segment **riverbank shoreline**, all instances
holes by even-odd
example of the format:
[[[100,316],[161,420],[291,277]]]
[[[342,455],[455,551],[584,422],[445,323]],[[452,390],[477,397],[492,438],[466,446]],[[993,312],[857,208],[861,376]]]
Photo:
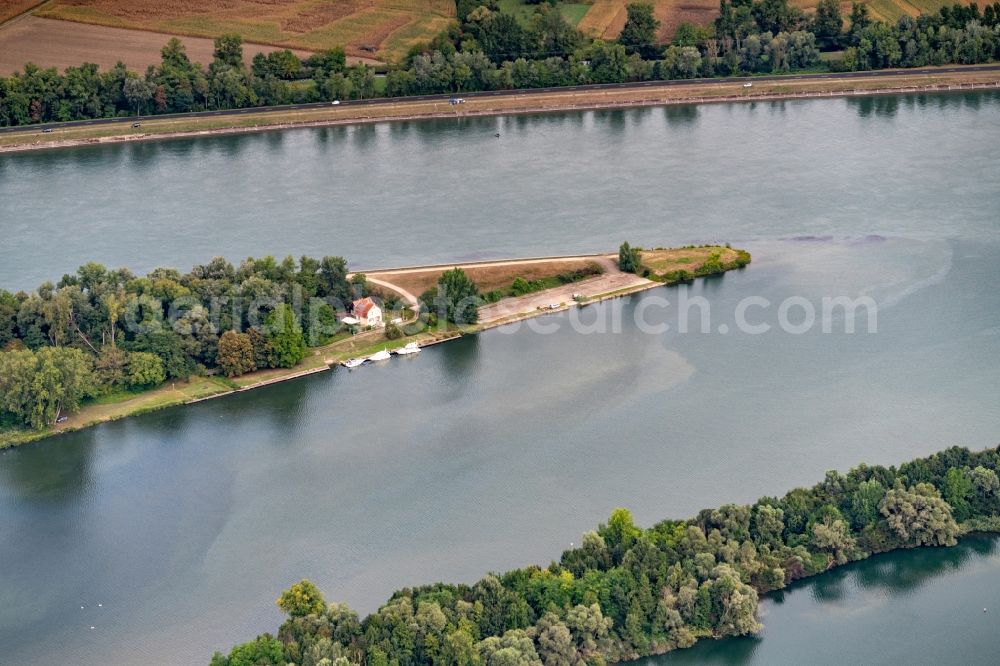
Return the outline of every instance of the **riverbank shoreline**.
[[[1000,71],[952,67],[908,72],[902,70],[876,77],[857,78],[849,75],[816,77],[792,76],[756,81],[749,88],[741,81],[693,80],[689,83],[651,82],[641,87],[632,86],[594,90],[515,91],[467,98],[462,104],[450,104],[447,99],[422,99],[392,98],[364,104],[343,104],[303,109],[295,106],[276,111],[241,109],[238,114],[218,115],[208,114],[194,118],[153,117],[143,120],[140,128],[134,128],[128,123],[57,128],[44,133],[39,129],[0,134],[0,153],[8,153],[99,145],[252,133],[295,129],[410,121],[452,119],[715,103],[761,102],[824,98],[849,98],[905,94],[931,94],[993,90],[1000,89]]]
[[[583,280],[483,304],[480,308],[480,320],[474,324],[458,326],[444,322],[425,327],[418,315],[400,325],[405,327],[416,324],[421,328],[395,340],[388,339],[382,329],[366,331],[311,350],[304,360],[292,368],[275,368],[257,371],[233,378],[216,375],[190,377],[187,381],[172,381],[150,390],[133,394],[119,402],[95,402],[84,406],[64,422],[39,430],[12,430],[0,433],[0,450],[34,442],[101,424],[166,408],[194,404],[333,370],[347,359],[365,357],[388,347],[396,348],[412,342],[423,348],[514,323],[656,288],[741,268],[750,263],[750,253],[720,245],[651,250],[647,252],[651,259],[658,254],[684,252],[697,257],[689,270],[663,274],[647,271],[646,277],[619,271],[611,253],[493,260],[376,270],[365,272],[378,287],[392,291],[403,297],[409,308],[418,307],[414,297],[404,288],[380,278],[407,273],[440,273],[455,267],[470,271],[498,266],[513,275],[532,266],[548,266],[556,272],[568,262],[599,263],[602,272]],[[721,255],[721,263],[709,272],[697,273],[713,251]]]
[[[792,589],[797,584],[861,562],[904,550],[957,547],[962,538],[975,534],[995,534],[1000,528],[1000,505],[997,446],[977,451],[957,446],[889,467],[860,463],[845,473],[830,469],[819,484],[791,488],[782,496],[765,496],[752,503],[729,503],[706,509],[689,518],[664,518],[646,528],[637,524],[628,508],[615,508],[608,519],[543,568],[539,563],[486,574],[476,582],[414,584],[394,591],[386,602],[365,616],[351,614],[356,629],[346,628],[347,607],[341,601],[328,605],[319,588],[306,578],[282,593],[276,603],[287,616],[278,632],[256,636],[292,662],[300,645],[315,636],[341,634],[339,648],[361,663],[413,652],[412,643],[356,639],[365,627],[375,626],[386,635],[424,609],[434,609],[443,618],[462,617],[468,607],[480,604],[484,611],[471,615],[467,630],[456,622],[442,632],[453,637],[463,631],[468,649],[487,655],[504,645],[536,662],[551,654],[575,656],[581,663],[595,657],[602,663],[652,663],[639,660],[690,648],[701,642],[762,635],[760,597]],[[490,621],[512,606],[521,608],[516,627]],[[552,650],[552,625],[565,635],[558,652]],[[955,493],[948,481],[965,478],[969,488]],[[231,655],[239,654],[249,643],[234,646]],[[216,653],[212,663],[230,663]],[[304,598],[311,604],[307,612],[300,610]],[[427,665],[433,661],[424,657],[413,662]]]
[[[826,570],[810,574],[795,580],[784,587],[759,593],[758,605],[767,598],[772,602],[784,595],[806,587],[817,580],[835,573],[842,575],[844,569],[871,561],[889,557],[905,551],[916,551],[932,549],[948,550],[957,547],[964,539],[972,537],[993,537],[1000,536],[1000,516],[991,522],[971,520],[958,526],[957,544],[951,545],[915,545],[896,547],[872,553],[865,557],[851,560],[842,564],[835,564]],[[651,659],[673,653],[684,651],[706,643],[716,643],[731,640],[740,640],[746,636],[718,635],[705,635],[696,637],[695,642],[688,646],[671,648],[639,656],[634,656],[607,663],[628,666],[648,666]],[[762,628],[766,630],[766,623],[762,623]]]

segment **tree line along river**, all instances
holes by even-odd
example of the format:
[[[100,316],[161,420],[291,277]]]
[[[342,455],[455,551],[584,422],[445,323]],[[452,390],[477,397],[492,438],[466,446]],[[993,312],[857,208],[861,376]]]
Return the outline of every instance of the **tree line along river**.
[[[892,464],[954,444],[983,448],[999,438],[1000,279],[1000,178],[1000,96],[990,93],[634,110],[336,128],[0,156],[0,286],[28,289],[93,260],[143,271],[158,265],[189,267],[219,253],[234,261],[251,254],[344,254],[359,268],[493,257],[609,250],[625,239],[643,246],[728,241],[753,253],[751,268],[690,287],[712,305],[709,331],[677,333],[676,310],[650,298],[680,299],[676,287],[589,307],[579,314],[591,333],[574,332],[569,314],[544,318],[559,330],[500,329],[429,350],[410,362],[326,374],[198,405],[129,419],[0,454],[0,640],[11,663],[196,663],[279,622],[273,600],[290,582],[309,576],[332,598],[369,612],[398,587],[437,580],[474,580],[487,571],[548,561],[618,506],[629,506],[642,524],[816,482],[826,470],[866,462]],[[759,638],[704,645],[648,663],[683,661],[745,662],[926,660],[940,653],[942,626],[964,662],[996,662],[998,648],[986,639],[1000,591],[995,539],[980,537],[952,549],[890,554],[799,585],[762,603],[763,634]],[[871,296],[878,305],[878,332],[845,334],[841,324],[796,335],[777,331],[776,305],[791,296],[815,303],[838,296]],[[760,336],[738,332],[733,314],[748,296],[774,303],[753,316],[776,329]],[[637,315],[671,330],[652,334],[635,323]]]

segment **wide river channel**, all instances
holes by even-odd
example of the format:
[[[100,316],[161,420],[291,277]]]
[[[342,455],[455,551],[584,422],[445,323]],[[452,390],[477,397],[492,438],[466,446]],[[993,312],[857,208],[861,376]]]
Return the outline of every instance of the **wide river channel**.
[[[343,254],[357,268],[501,257],[615,250],[622,240],[646,246],[728,241],[754,254],[749,268],[684,288],[663,288],[463,339],[380,365],[335,371],[217,400],[132,418],[0,453],[0,664],[196,664],[281,622],[274,600],[288,584],[308,576],[332,599],[369,613],[399,587],[442,580],[473,581],[486,572],[551,560],[618,506],[630,507],[640,523],[691,515],[701,508],[778,494],[862,462],[892,464],[955,444],[981,448],[1000,442],[1000,94],[988,93],[682,107],[331,128],[0,156],[0,287],[29,290],[90,260],[144,272],[159,265],[186,268],[215,256]],[[1000,659],[1000,540],[979,536],[947,549],[889,554],[804,582],[762,601],[763,634],[755,638],[708,643],[645,663],[997,663]],[[867,299],[850,332],[841,308],[824,317],[823,298]]]

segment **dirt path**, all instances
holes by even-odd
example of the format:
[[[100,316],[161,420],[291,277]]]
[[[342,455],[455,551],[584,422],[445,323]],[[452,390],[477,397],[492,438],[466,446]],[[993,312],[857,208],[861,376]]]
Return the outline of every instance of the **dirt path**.
[[[364,272],[368,282],[391,290],[403,296],[410,304],[411,309],[415,311],[419,308],[418,300],[413,294],[385,277],[428,272],[438,270],[442,271],[457,267],[463,269],[517,266],[572,261],[591,261],[600,265],[605,272],[601,275],[519,297],[510,297],[480,308],[480,324],[488,326],[514,317],[547,309],[556,309],[575,302],[573,297],[578,294],[588,300],[612,292],[653,284],[650,280],[619,270],[613,254],[603,255],[581,255],[444,264],[430,267],[424,266]]]
[[[435,274],[453,268],[474,269],[545,264],[546,263],[559,263],[569,261],[587,261],[599,264],[607,274],[618,273],[617,264],[610,258],[614,255],[579,255],[569,256],[502,260],[446,264],[435,266],[407,267],[396,269],[387,269],[363,272],[369,282],[400,294],[408,303],[411,310],[415,312],[420,308],[418,298],[409,290],[398,283],[397,276],[420,274]]]
[[[402,296],[407,302],[411,310],[417,311],[419,308],[419,302],[416,296],[405,289],[390,282],[385,280],[373,277],[366,273],[365,275],[367,282],[380,286],[395,292]],[[347,277],[350,278],[352,274]]]

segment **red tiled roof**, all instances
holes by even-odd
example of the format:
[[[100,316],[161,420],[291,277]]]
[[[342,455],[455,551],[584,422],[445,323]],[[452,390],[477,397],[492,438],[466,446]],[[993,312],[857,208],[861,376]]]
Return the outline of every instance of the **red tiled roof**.
[[[371,308],[377,306],[369,296],[364,298],[353,302],[353,311],[356,316],[360,318],[367,318],[369,312]]]

